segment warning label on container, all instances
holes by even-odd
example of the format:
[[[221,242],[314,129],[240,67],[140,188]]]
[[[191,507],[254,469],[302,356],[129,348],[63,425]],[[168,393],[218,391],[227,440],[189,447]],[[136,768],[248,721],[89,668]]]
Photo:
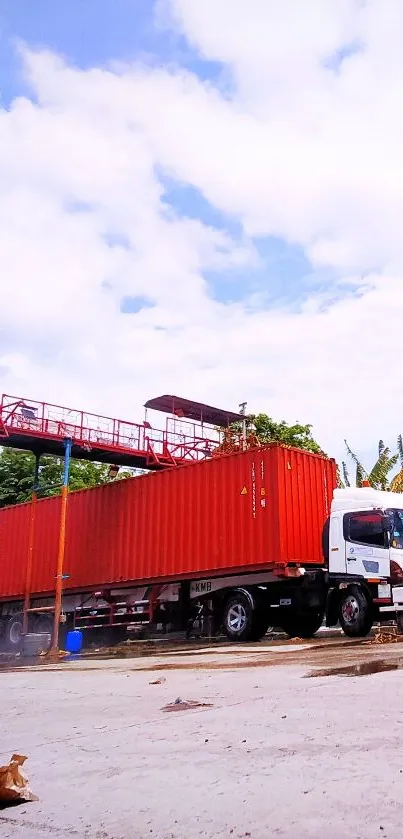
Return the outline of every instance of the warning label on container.
[[[247,495],[247,490],[246,486],[244,486],[241,491],[241,495]]]

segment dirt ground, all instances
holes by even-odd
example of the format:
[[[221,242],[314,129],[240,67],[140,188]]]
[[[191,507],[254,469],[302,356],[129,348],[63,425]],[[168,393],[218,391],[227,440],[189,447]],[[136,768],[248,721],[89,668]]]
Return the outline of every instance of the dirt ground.
[[[0,810],[0,837],[7,839],[85,839],[205,839],[282,837],[286,839],[366,839],[400,837],[403,817],[403,672],[403,643],[350,642],[337,636],[304,643],[264,642],[246,647],[222,645],[152,649],[135,646],[124,658],[65,660],[59,664],[12,669],[7,662],[0,671],[0,702],[1,720],[0,763],[7,763],[13,751],[28,755],[27,772],[40,801]]]

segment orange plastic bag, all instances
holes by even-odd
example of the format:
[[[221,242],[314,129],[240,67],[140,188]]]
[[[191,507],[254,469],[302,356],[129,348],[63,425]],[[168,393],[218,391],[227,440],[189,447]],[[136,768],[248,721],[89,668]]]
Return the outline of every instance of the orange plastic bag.
[[[36,801],[39,799],[32,792],[29,785],[28,779],[22,767],[27,758],[23,755],[13,754],[8,765],[0,767],[0,803],[20,801]]]

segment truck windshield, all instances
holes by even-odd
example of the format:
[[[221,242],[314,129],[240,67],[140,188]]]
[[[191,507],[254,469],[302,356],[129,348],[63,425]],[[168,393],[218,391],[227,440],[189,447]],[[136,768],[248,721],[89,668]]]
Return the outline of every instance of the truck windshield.
[[[391,520],[391,546],[395,548],[403,549],[403,510],[390,509],[385,512],[390,516]]]

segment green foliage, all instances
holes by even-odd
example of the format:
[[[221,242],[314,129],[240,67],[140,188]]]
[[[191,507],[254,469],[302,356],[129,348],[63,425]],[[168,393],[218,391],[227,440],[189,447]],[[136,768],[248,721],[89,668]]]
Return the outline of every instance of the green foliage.
[[[4,448],[0,454],[0,507],[22,502],[28,499],[32,491],[32,487],[34,470],[34,457],[28,452]]]
[[[344,481],[344,485],[345,487],[349,487],[351,486],[347,466],[345,462],[343,460],[342,465],[343,477]],[[341,481],[340,480],[340,485],[343,485]]]
[[[297,423],[290,425],[283,420],[278,422],[266,414],[261,413],[257,415],[250,415],[245,417],[246,429],[246,447],[251,449],[274,442],[319,454],[325,454],[312,435],[311,425]],[[242,449],[243,422],[236,422],[231,425],[229,429],[224,430],[222,441],[215,451],[216,455],[222,453],[231,453]]]
[[[323,454],[322,449],[312,436],[312,426],[308,424],[304,425],[297,423],[290,425],[284,421],[277,422],[265,414],[259,414],[250,418],[255,429],[256,435],[261,443],[278,442],[290,446],[319,454]]]
[[[30,499],[32,493],[35,462],[34,455],[28,452],[4,447],[0,452],[0,507],[23,502]],[[71,461],[70,478],[70,489],[81,489],[99,485],[108,482],[108,466],[87,461],[74,460]],[[44,497],[57,494],[60,490],[63,473],[63,459],[44,455],[40,460],[39,490],[40,496]],[[122,472],[119,476],[124,476],[128,473]]]
[[[374,465],[371,470],[367,471],[357,456],[351,449],[345,439],[346,450],[349,456],[355,465],[355,485],[360,488],[366,480],[372,488],[387,491],[402,491],[403,485],[403,444],[401,436],[398,437],[398,453],[392,455],[390,450],[381,439],[378,444],[378,457]],[[351,486],[348,470],[344,462],[342,465],[345,486]],[[391,477],[390,474],[398,462],[400,457],[401,469],[399,474]]]
[[[391,490],[393,491],[403,493],[403,439],[401,433],[398,437],[397,442],[398,457],[400,464],[400,469],[397,475],[395,475],[391,482]]]

